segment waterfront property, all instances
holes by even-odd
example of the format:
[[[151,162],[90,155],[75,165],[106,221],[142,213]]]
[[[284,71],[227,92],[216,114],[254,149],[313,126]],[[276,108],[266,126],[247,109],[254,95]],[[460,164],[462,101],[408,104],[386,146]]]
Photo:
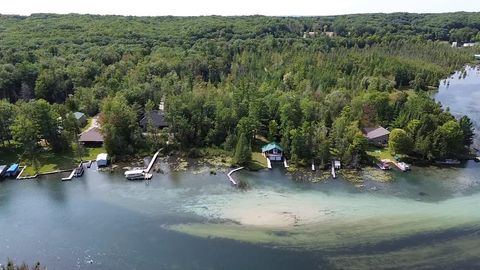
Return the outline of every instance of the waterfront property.
[[[98,154],[96,159],[97,167],[104,167],[108,165],[108,155],[105,153],[100,153],[102,154]]]
[[[478,60],[480,60],[480,54],[475,54],[475,58]]]
[[[275,142],[272,142],[262,147],[262,153],[265,157],[271,161],[282,161],[283,157],[283,149],[280,145]]]
[[[375,127],[365,128],[363,130],[365,136],[368,140],[371,143],[377,145],[384,145],[388,144],[389,137],[390,131],[380,126],[379,127]]]
[[[84,127],[87,123],[87,117],[84,113],[80,112],[74,112],[73,114],[77,122],[77,123],[80,127]]]
[[[145,113],[139,123],[143,130],[146,131],[149,123],[151,120],[151,124],[156,128],[161,129],[166,128],[168,127],[168,123],[166,121],[164,112],[161,110],[154,110],[148,113]]]
[[[104,144],[104,139],[103,135],[98,127],[93,127],[85,131],[80,134],[79,142],[88,147],[100,147]]]

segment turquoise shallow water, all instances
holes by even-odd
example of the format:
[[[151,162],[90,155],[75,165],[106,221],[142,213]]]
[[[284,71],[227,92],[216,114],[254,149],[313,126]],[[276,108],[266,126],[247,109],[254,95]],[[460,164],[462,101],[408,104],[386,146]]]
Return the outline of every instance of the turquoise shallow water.
[[[271,171],[252,172],[240,171],[233,177],[250,182],[251,190],[240,191],[230,186],[224,172],[211,176],[206,168],[183,172],[170,172],[165,164],[166,175],[155,175],[151,182],[128,182],[118,173],[112,174],[88,170],[84,177],[70,182],[60,182],[61,175],[51,176],[38,180],[0,182],[0,261],[6,261],[7,257],[30,263],[40,261],[52,269],[329,269],[333,268],[346,269],[418,268],[423,269],[480,269],[480,163],[469,162],[453,168],[415,168],[409,173],[364,170],[362,184],[355,185],[341,179],[331,179],[315,183],[298,181],[289,176],[279,167]],[[478,123],[479,104],[467,105],[473,100],[449,97],[451,91],[466,91],[473,94],[480,93],[480,80],[477,72],[471,69],[466,80],[451,79],[450,88],[442,87],[435,96],[454,112],[467,113]],[[389,182],[376,181],[381,178],[391,178]]]
[[[59,181],[59,177],[51,177],[36,181],[5,181],[0,184],[0,259],[9,257],[28,262],[40,260],[53,269],[134,269],[290,269],[294,268],[313,269],[323,266],[330,268],[357,268],[386,267],[391,260],[404,259],[397,262],[399,267],[438,266],[478,265],[479,251],[471,248],[480,245],[480,211],[476,211],[480,200],[480,183],[477,163],[468,163],[465,168],[437,170],[416,168],[409,174],[394,173],[397,179],[391,183],[366,181],[364,187],[357,187],[340,179],[313,184],[294,181],[280,169],[260,172],[241,172],[234,176],[250,182],[253,188],[243,193],[231,187],[223,173],[213,177],[207,173],[186,172],[157,175],[150,183],[125,181],[121,175],[88,171],[84,177],[67,183]]]

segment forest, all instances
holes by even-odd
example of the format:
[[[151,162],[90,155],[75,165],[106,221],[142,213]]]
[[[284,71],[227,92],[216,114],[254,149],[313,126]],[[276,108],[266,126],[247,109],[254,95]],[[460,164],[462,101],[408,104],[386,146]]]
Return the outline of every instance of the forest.
[[[323,162],[335,157],[354,167],[366,159],[368,144],[362,132],[365,127],[382,126],[392,131],[390,151],[430,161],[448,158],[461,158],[468,155],[473,136],[472,122],[466,116],[458,119],[431,99],[430,92],[438,86],[441,79],[475,61],[473,57],[479,48],[452,48],[450,42],[467,43],[480,41],[480,13],[462,13],[439,14],[373,14],[318,17],[271,17],[257,16],[235,17],[143,17],[37,14],[28,17],[0,15],[0,139],[3,151],[14,148],[21,158],[32,161],[42,151],[62,152],[81,151],[76,140],[80,131],[71,112],[79,111],[91,116],[100,113],[106,148],[109,154],[119,158],[131,156],[141,150],[167,147],[192,155],[196,149],[208,147],[222,149],[232,155],[239,164],[248,162],[250,151],[258,151],[256,137],[279,142],[292,163],[304,164],[312,160]],[[169,130],[150,132],[161,136],[145,136],[137,123],[144,113],[158,106],[164,99]]]

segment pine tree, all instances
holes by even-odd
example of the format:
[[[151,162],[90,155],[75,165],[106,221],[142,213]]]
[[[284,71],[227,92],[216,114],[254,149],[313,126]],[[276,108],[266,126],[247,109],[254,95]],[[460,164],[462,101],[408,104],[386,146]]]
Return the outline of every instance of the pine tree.
[[[251,148],[249,143],[244,133],[241,133],[237,141],[237,144],[235,150],[234,159],[234,163],[240,165],[246,165],[251,159]]]

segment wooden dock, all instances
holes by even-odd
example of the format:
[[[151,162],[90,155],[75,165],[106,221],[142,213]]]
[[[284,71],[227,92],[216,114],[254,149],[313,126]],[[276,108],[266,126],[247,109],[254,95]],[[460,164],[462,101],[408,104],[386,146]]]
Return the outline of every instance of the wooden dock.
[[[26,166],[23,166],[20,172],[17,176],[16,178],[17,180],[28,179],[32,179],[28,177],[31,177],[29,176],[25,177],[21,177],[21,176],[23,172],[26,168]],[[37,176],[36,174],[34,178],[38,177]]]
[[[311,164],[312,171],[315,171],[315,165],[313,161],[312,162],[312,166]]]
[[[272,169],[271,160],[267,157],[266,156],[267,164],[268,169]]]
[[[70,174],[68,177],[64,177],[60,180],[65,181],[71,181],[73,178],[75,174],[76,169],[74,169]]]
[[[333,178],[336,179],[336,174],[334,164],[332,164],[331,169],[331,173]]]
[[[152,158],[152,159],[149,164],[147,168],[143,171],[146,173],[149,173],[151,170],[161,150],[161,149],[157,151]]]
[[[284,156],[284,167],[287,168],[289,167],[287,161],[287,160]]]
[[[236,186],[237,186],[237,182],[233,179],[231,175],[235,172],[241,170],[245,168],[243,167],[239,167],[239,168],[231,170],[227,175],[227,176],[229,179],[229,180],[231,183],[232,184]]]

